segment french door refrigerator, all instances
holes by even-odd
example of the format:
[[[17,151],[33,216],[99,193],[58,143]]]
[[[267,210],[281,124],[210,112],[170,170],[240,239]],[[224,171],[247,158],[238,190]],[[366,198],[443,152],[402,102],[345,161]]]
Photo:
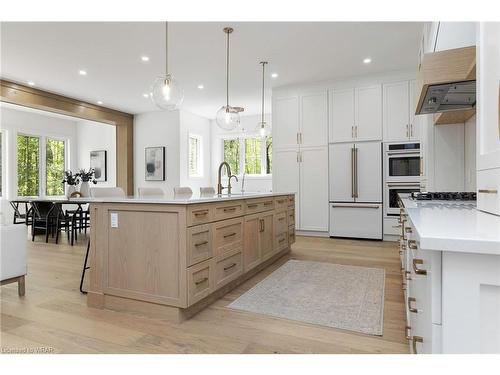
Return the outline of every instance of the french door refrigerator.
[[[383,217],[382,192],[382,142],[358,142],[356,143],[338,143],[329,145],[329,208],[330,212],[329,233],[331,237],[343,237],[377,239],[383,239],[382,225]]]

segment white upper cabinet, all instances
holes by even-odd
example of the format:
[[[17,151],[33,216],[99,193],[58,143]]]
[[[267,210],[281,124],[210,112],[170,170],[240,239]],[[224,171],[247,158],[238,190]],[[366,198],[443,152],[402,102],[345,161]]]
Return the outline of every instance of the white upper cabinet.
[[[437,28],[435,43],[435,52],[439,51],[467,47],[476,45],[476,22],[439,22]]]
[[[410,126],[409,133],[410,140],[414,140],[418,141],[420,138],[420,133],[421,131],[415,114],[417,103],[417,99],[418,95],[416,92],[416,81],[412,79],[409,83],[409,104],[410,102],[409,111],[409,122]]]
[[[356,88],[355,93],[355,113],[356,113],[354,134],[356,140],[382,140],[382,94],[381,85],[375,85],[373,86]]]
[[[409,140],[410,135],[409,112],[409,85],[408,81],[401,81],[392,83],[384,84],[383,88],[384,100],[384,109],[383,113],[384,121],[384,141],[404,141]]]
[[[272,115],[273,119],[272,123],[273,135],[273,145],[274,149],[297,147],[298,143],[299,125],[299,96],[290,96],[288,97],[278,97],[273,100],[273,106]]]
[[[300,120],[299,141],[301,146],[326,146],[328,142],[328,111],[327,90],[301,95],[300,100],[301,105],[300,112],[301,122]]]
[[[329,140],[331,143],[336,142],[352,141],[354,138],[355,112],[355,91],[352,87],[348,89],[335,89],[331,91],[330,107],[331,111],[329,133]]]

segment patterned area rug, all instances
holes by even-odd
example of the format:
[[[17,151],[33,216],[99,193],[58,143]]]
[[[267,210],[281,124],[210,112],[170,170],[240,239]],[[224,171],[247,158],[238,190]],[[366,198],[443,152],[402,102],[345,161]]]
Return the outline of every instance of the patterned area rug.
[[[228,306],[230,308],[268,315],[276,317],[375,335],[383,335],[383,322],[385,270],[376,268],[371,268],[307,261],[290,260]]]

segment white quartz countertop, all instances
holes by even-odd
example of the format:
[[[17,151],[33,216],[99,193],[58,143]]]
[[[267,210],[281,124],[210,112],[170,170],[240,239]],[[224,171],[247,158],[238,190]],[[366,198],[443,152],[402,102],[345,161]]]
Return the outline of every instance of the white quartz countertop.
[[[233,194],[229,195],[225,194],[221,196],[215,195],[200,195],[199,193],[190,195],[176,195],[172,194],[163,196],[154,196],[146,197],[130,196],[121,198],[117,197],[87,198],[76,198],[70,200],[78,203],[80,201],[93,203],[139,203],[143,204],[147,203],[152,204],[192,204],[201,203],[220,202],[236,200],[259,198],[271,197],[287,195],[293,195],[296,193],[288,192],[270,192],[268,193],[255,193]]]
[[[487,213],[477,210],[474,202],[469,202],[460,205],[441,201],[434,202],[428,201],[420,201],[404,198],[402,200],[407,213],[417,232],[416,236],[421,249],[428,250],[448,251],[500,255],[500,216]]]

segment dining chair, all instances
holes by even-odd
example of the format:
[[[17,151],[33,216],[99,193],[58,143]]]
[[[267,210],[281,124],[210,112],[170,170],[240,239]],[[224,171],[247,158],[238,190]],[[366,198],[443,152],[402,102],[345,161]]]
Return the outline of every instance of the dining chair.
[[[42,230],[44,231],[45,235],[45,242],[48,243],[48,239],[50,234],[54,235],[55,231],[58,226],[58,222],[59,218],[56,207],[57,205],[52,202],[46,201],[34,201],[30,204],[32,209],[30,215],[31,219],[32,235],[32,241],[34,241],[36,232]]]
[[[192,189],[189,187],[174,187],[174,195],[185,195],[183,196],[191,195],[193,194]]]
[[[160,188],[153,188],[141,187],[143,188],[138,188],[138,193],[139,197],[162,197],[166,194],[164,194],[164,190]]]
[[[215,188],[211,187],[200,187],[200,195],[205,196],[212,196],[216,194]]]
[[[119,187],[103,187],[99,188],[95,187],[96,188],[90,188],[90,196],[93,198],[103,198],[107,197],[118,198],[126,197],[125,193],[123,189]]]
[[[16,201],[10,201],[10,204],[14,211],[13,224],[26,224],[27,226],[31,225],[30,219],[31,217],[30,213],[31,207],[28,208],[28,202]],[[21,204],[24,203],[24,214],[20,209],[20,204]]]

